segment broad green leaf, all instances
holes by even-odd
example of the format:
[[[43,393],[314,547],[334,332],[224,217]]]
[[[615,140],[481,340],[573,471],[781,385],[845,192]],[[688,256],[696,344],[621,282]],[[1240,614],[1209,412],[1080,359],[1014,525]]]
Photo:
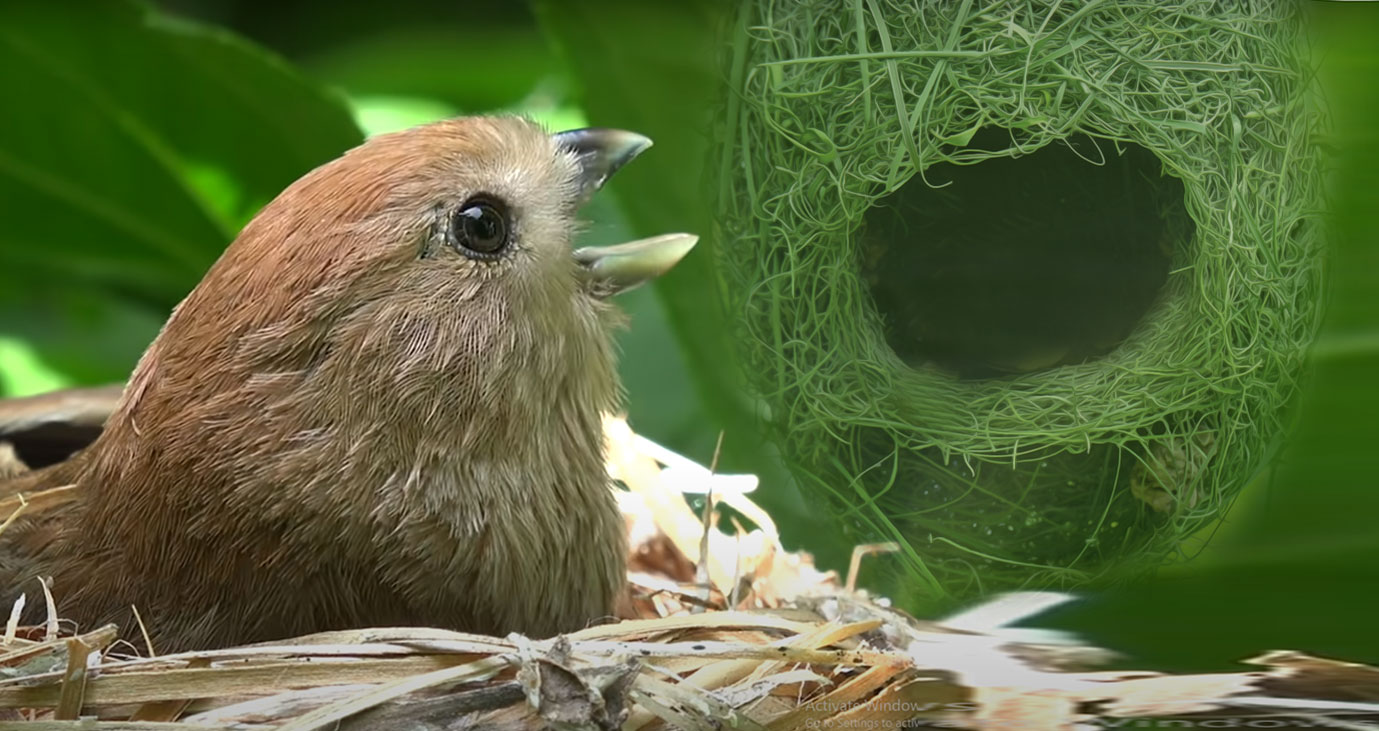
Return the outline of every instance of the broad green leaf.
[[[25,320],[45,322],[45,341],[60,342],[72,321],[66,302],[117,292],[128,306],[144,307],[157,322],[187,293],[250,216],[294,179],[363,139],[342,100],[299,75],[279,59],[227,33],[167,18],[129,0],[65,3],[18,0],[0,5],[0,93],[7,110],[0,118],[0,201],[4,201],[5,225],[0,227],[0,285],[7,301],[26,300]],[[126,352],[113,362],[93,350],[81,378],[121,379],[134,363]],[[0,313],[0,335],[15,333],[23,326],[8,309]]]
[[[349,89],[354,94],[432,99],[471,114],[518,105],[538,86],[559,97],[564,84],[548,44],[522,9],[504,10],[505,17],[464,13],[462,3],[455,3],[453,11],[433,19],[416,19],[406,24],[396,13],[415,13],[415,4],[394,10],[361,3],[342,11],[368,14],[376,25],[389,24],[393,27],[378,27],[368,33],[355,35],[329,48],[301,58],[302,66],[314,77]]]
[[[85,292],[36,289],[18,293],[8,292],[0,298],[0,322],[5,323],[5,331],[0,337],[16,343],[17,347],[0,349],[0,395],[26,395],[74,384],[104,384],[124,381],[147,345],[157,334],[166,316],[166,312],[107,290],[95,289]]]
[[[0,393],[17,393],[30,394],[59,389],[69,382],[67,378],[50,368],[39,359],[35,350],[28,342],[14,337],[0,336],[0,362],[5,364],[6,368],[0,370]]]

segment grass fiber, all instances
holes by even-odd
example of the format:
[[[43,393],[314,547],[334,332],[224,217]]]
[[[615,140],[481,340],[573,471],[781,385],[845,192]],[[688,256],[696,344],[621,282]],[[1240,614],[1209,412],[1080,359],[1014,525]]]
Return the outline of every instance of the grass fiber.
[[[1181,554],[1182,540],[1217,519],[1277,448],[1319,318],[1322,279],[1316,127],[1295,4],[1284,2],[952,2],[757,0],[743,3],[724,59],[732,91],[723,116],[718,266],[745,365],[769,426],[806,495],[825,498],[858,539],[897,541],[907,597],[935,602],[1020,586],[1070,586],[1153,566]],[[962,186],[963,177],[986,166],[1012,165],[1026,185],[1003,185],[995,174]]]

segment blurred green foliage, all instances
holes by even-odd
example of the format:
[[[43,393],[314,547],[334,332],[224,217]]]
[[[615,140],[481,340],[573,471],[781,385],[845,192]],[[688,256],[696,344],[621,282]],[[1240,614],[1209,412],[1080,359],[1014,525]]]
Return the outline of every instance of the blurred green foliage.
[[[341,98],[321,88],[273,56],[228,33],[156,15],[131,2],[90,2],[75,8],[52,3],[16,1],[0,7],[0,96],[15,105],[0,120],[0,197],[5,207],[4,226],[0,226],[0,334],[25,342],[45,368],[79,384],[122,380],[163,320],[255,210],[302,173],[362,139]],[[27,356],[3,362],[6,389],[22,392],[52,383],[35,380],[44,369],[25,365]]]
[[[286,58],[320,83],[344,89],[352,96],[383,96],[429,100],[469,113],[514,107],[532,95],[563,98],[569,80],[525,3],[500,0],[391,0],[386,3],[338,3],[326,5],[310,0],[282,0],[270,3],[251,0],[155,0],[166,12],[227,28]]]

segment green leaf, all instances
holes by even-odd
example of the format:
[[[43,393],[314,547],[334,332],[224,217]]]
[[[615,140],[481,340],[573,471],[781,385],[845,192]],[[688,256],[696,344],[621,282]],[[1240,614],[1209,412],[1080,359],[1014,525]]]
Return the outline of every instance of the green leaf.
[[[48,292],[32,291],[0,297],[0,321],[7,325],[0,339],[10,347],[0,347],[0,393],[13,396],[27,395],[76,384],[100,384],[121,382],[126,379],[145,347],[157,334],[167,313],[108,291],[94,290],[88,292]]]
[[[43,363],[28,342],[16,338],[0,336],[0,363],[4,363],[7,367],[0,371],[0,393],[10,393],[18,395],[26,395],[59,389],[69,384],[69,380]]]
[[[0,227],[0,286],[10,298],[23,298],[44,309],[25,318],[47,322],[46,339],[57,342],[69,324],[67,302],[115,292],[159,321],[186,294],[253,213],[299,176],[363,139],[343,101],[303,78],[279,59],[227,33],[169,19],[128,0],[68,4],[20,0],[0,5],[0,99],[5,99],[6,113],[0,116],[0,200],[6,201],[5,224]],[[94,371],[125,374],[134,363],[125,352],[112,364],[106,352],[91,351]],[[0,320],[0,335],[15,332],[22,324],[10,317]]]
[[[302,59],[303,66],[315,77],[343,87],[357,95],[432,99],[469,114],[517,105],[536,89],[558,97],[564,82],[558,76],[559,69],[544,38],[520,11],[505,11],[497,17],[477,16],[460,23],[438,18],[415,18],[415,4],[390,10],[374,4],[360,4],[356,7],[338,9],[343,14],[367,14],[368,20],[353,19],[348,22],[372,22],[374,30],[340,39],[334,45]],[[457,7],[453,15],[460,16],[462,11]],[[409,13],[412,19],[397,17]]]

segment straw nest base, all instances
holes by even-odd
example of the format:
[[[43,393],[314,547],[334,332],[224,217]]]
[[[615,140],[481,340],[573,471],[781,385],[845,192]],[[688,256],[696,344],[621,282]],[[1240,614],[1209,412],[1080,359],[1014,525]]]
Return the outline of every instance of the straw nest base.
[[[43,627],[6,627],[0,663],[0,729],[275,729],[655,729],[974,728],[1063,729],[1091,724],[1126,725],[1134,719],[1176,718],[1189,725],[1264,727],[1340,725],[1379,719],[1379,669],[1278,651],[1250,661],[1262,668],[1253,672],[1176,676],[1136,671],[1089,671],[1112,655],[1056,633],[1005,626],[1067,598],[1052,594],[1012,594],[937,623],[917,620],[847,586],[834,573],[817,571],[808,555],[783,551],[769,517],[737,489],[754,483],[748,476],[719,476],[634,435],[621,420],[608,420],[610,471],[627,489],[620,494],[633,543],[627,619],[551,639],[501,638],[422,628],[385,628],[325,633],[269,644],[156,657],[139,638],[118,638],[112,626],[71,636],[56,618]],[[685,491],[712,492],[707,519],[690,508]],[[64,500],[38,495],[9,506],[10,510],[36,510]]]

